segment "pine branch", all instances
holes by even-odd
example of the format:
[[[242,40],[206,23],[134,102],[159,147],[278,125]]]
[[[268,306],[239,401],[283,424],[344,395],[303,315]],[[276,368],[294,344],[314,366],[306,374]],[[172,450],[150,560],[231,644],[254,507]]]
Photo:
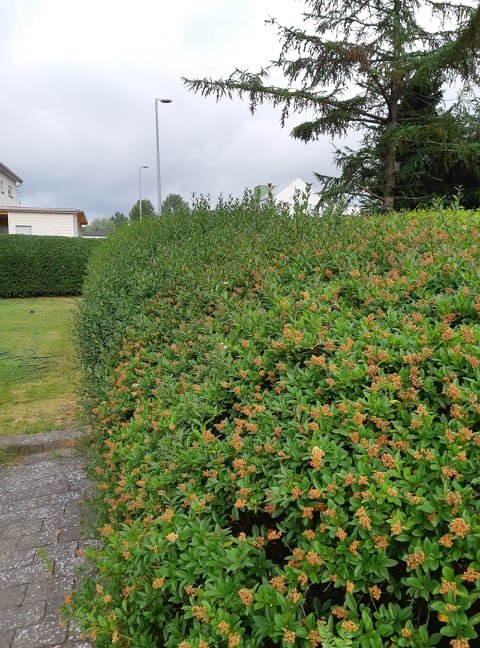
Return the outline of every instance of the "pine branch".
[[[459,74],[463,80],[472,79],[476,82],[480,81],[479,68],[480,38],[480,5],[479,5],[466,24],[459,32],[453,34],[452,39],[431,56],[426,59],[427,70],[431,73],[437,71],[446,71],[452,74]]]
[[[267,102],[280,109],[280,123],[283,128],[293,114],[306,113],[308,118],[291,129],[292,136],[306,142],[317,139],[320,135],[345,136],[352,128],[361,134],[358,150],[337,152],[334,159],[341,172],[338,179],[325,179],[325,191],[338,192],[378,202],[386,209],[392,208],[397,176],[405,186],[401,200],[408,192],[421,197],[429,187],[424,173],[429,163],[433,183],[444,174],[457,172],[474,187],[480,166],[479,151],[471,142],[480,139],[475,119],[480,110],[465,101],[454,111],[445,110],[443,87],[444,81],[462,79],[465,87],[480,80],[480,8],[446,0],[302,0],[308,9],[303,15],[306,28],[280,26],[274,18],[267,21],[277,28],[281,47],[279,57],[257,73],[237,69],[227,79],[182,79],[190,90],[216,99],[240,97],[247,99],[251,113]],[[433,15],[441,19],[438,29],[421,27],[418,17],[419,6],[427,6]],[[272,71],[281,72],[285,79],[284,87],[269,84],[268,79]],[[409,165],[413,175],[407,184],[403,172],[406,167],[397,168],[398,160]]]

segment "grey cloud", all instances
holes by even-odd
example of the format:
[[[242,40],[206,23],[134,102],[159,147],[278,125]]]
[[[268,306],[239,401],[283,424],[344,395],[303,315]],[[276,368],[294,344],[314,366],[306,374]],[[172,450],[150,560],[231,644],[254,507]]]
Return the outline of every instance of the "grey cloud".
[[[326,140],[306,146],[289,138],[289,128],[281,131],[278,112],[266,105],[252,118],[246,104],[238,100],[217,102],[187,92],[179,76],[227,75],[243,59],[239,47],[248,48],[247,2],[231,2],[220,3],[222,12],[202,14],[195,8],[179,31],[179,41],[174,48],[150,59],[135,56],[137,37],[141,39],[139,25],[132,24],[132,40],[127,44],[117,43],[115,35],[105,30],[105,38],[111,54],[95,61],[79,56],[64,62],[61,50],[53,60],[35,56],[13,59],[4,77],[4,99],[0,104],[0,160],[24,178],[23,204],[35,206],[80,207],[90,218],[110,216],[118,210],[127,213],[138,198],[138,165],[149,164],[142,174],[142,194],[157,206],[154,96],[171,97],[173,104],[159,106],[160,144],[162,167],[162,194],[179,193],[188,200],[192,193],[241,195],[244,188],[269,181],[280,186],[299,176],[312,182],[314,171],[328,172],[331,168],[331,147]],[[5,37],[0,53],[14,42],[20,26],[15,23],[15,12],[0,0],[0,28]],[[89,42],[78,44],[88,53]],[[34,7],[41,7],[45,0],[36,0]],[[7,14],[8,29],[1,20]],[[23,10],[30,3],[22,1]],[[259,67],[267,61],[259,59]]]

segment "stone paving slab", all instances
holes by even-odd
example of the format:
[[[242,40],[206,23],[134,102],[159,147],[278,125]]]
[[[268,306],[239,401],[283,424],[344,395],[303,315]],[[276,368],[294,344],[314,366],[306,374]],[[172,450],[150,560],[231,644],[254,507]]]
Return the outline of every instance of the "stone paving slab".
[[[68,447],[73,447],[80,441],[87,438],[87,429],[68,429],[66,430],[38,434],[24,435],[11,435],[0,437],[0,448],[12,448],[29,455],[42,453],[58,449],[64,449]]]
[[[71,439],[77,439],[83,435],[69,435],[63,444],[59,434],[48,442],[30,438],[23,448],[26,457],[19,463],[0,467],[0,648],[91,648],[91,643],[81,639],[75,627],[61,624],[59,614],[64,598],[76,586],[76,573],[81,561],[77,552],[88,543],[81,538],[83,516],[82,501],[87,492],[88,485],[83,466],[83,457],[74,450]],[[12,437],[7,437],[8,445],[12,446]]]

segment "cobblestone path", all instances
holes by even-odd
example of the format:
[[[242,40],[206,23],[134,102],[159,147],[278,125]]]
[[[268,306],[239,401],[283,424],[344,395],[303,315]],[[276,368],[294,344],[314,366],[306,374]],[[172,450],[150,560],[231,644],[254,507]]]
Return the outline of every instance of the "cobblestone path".
[[[82,456],[72,449],[60,449],[29,455],[17,464],[0,467],[0,648],[89,648],[91,644],[80,638],[74,627],[60,624],[59,610],[65,597],[75,587],[75,576],[80,560],[77,554],[82,545],[80,530],[83,516],[82,501],[86,493],[87,485]]]

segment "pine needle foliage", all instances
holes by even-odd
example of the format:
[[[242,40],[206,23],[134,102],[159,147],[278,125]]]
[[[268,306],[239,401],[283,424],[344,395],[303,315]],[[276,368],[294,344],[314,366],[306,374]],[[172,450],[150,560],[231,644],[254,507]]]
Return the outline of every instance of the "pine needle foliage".
[[[193,91],[218,99],[238,96],[247,98],[252,113],[266,101],[281,109],[280,120],[282,128],[293,114],[306,114],[307,118],[292,129],[293,137],[308,142],[321,136],[342,137],[354,129],[363,134],[359,149],[340,151],[335,160],[341,172],[338,178],[317,174],[328,196],[346,195],[357,203],[377,203],[383,211],[393,210],[395,204],[398,152],[404,139],[413,135],[409,125],[399,121],[399,109],[413,82],[421,85],[438,74],[443,82],[457,83],[460,106],[465,106],[465,92],[477,83],[479,74],[478,49],[480,41],[480,8],[467,3],[427,0],[305,0],[304,28],[281,26],[274,18],[267,21],[277,28],[281,47],[278,58],[256,73],[237,69],[226,79],[184,79],[186,86]],[[283,73],[286,83],[284,87],[268,84],[270,73],[279,70]],[[441,143],[437,137],[435,147]]]

